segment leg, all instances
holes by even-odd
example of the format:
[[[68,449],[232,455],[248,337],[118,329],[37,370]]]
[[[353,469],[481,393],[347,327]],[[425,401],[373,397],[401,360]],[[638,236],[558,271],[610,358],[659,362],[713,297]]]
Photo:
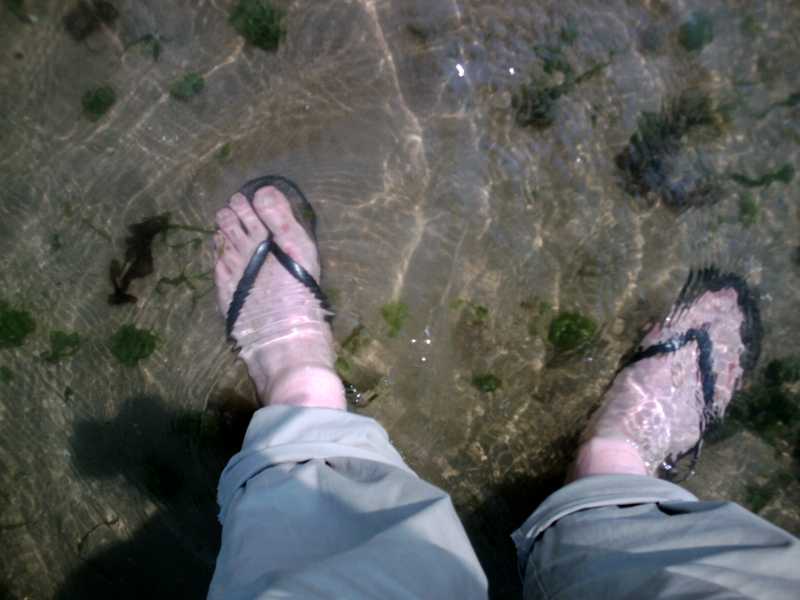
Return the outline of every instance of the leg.
[[[571,483],[548,498],[514,535],[524,579],[526,598],[572,597],[740,597],[795,598],[800,585],[800,544],[794,537],[732,503],[702,502],[680,487],[654,477],[663,465],[672,466],[681,457],[694,452],[709,421],[721,418],[748,365],[757,357],[758,312],[741,280],[707,271],[694,289],[687,284],[684,295],[669,318],[649,332],[634,360],[617,375],[598,413],[589,425],[570,474]]]
[[[407,466],[375,420],[347,413],[342,383],[335,373],[331,332],[320,306],[271,256],[263,266],[234,331],[264,407],[255,413],[240,453],[233,457],[221,476],[218,496],[224,533],[209,598],[331,598],[484,598],[488,584],[447,494],[418,478]],[[216,244],[223,249],[216,276],[221,310],[226,311],[238,281],[255,247],[265,238],[267,225],[285,252],[318,279],[319,270],[316,246],[294,219],[285,197],[272,187],[257,191],[253,210],[245,198],[237,194],[217,216],[221,231]]]

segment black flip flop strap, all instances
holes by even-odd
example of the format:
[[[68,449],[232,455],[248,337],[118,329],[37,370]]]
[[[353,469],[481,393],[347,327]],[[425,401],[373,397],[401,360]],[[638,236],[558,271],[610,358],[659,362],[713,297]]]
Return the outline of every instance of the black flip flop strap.
[[[714,410],[714,395],[716,383],[716,375],[713,370],[713,361],[711,356],[713,344],[706,329],[690,328],[685,332],[667,340],[637,351],[631,358],[628,364],[632,364],[641,360],[663,354],[675,352],[692,342],[696,342],[698,347],[698,368],[700,372],[702,390],[704,405],[699,424],[701,436],[697,443],[674,461],[671,466],[681,458],[689,454],[693,454],[691,470],[699,458],[702,445],[703,435],[713,420]]]

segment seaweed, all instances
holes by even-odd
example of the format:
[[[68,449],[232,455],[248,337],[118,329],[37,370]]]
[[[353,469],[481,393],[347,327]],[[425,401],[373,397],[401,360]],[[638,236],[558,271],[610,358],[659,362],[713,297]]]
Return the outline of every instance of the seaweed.
[[[12,308],[7,302],[0,300],[0,348],[8,348],[21,346],[24,342],[25,338],[35,330],[35,322],[29,311]]]
[[[680,27],[678,33],[678,39],[680,43],[687,51],[698,52],[713,41],[714,35],[713,21],[708,13],[702,10],[692,12],[689,17]]]
[[[481,373],[473,376],[471,380],[472,385],[482,392],[487,393],[494,392],[502,386],[501,380],[492,373]]]
[[[755,36],[763,32],[766,29],[761,21],[753,15],[748,15],[742,19],[740,26],[741,33],[748,36]]]
[[[147,54],[151,56],[154,62],[158,62],[161,52],[163,39],[157,34],[147,34],[128,44],[125,50],[138,46]]]
[[[757,223],[759,219],[759,206],[751,194],[743,194],[739,200],[739,221],[743,226],[748,227]]]
[[[50,235],[49,239],[50,251],[54,253],[59,251],[63,248],[63,244],[60,233],[55,232]]]
[[[573,76],[572,68],[567,62],[560,59],[558,54],[550,52],[545,60],[543,67],[547,73],[560,72],[564,75],[566,81],[557,85],[542,84],[532,80],[528,83],[521,86],[512,97],[512,106],[517,124],[521,126],[528,126],[538,129],[549,127],[554,122],[557,103],[560,97],[572,91],[574,87],[599,73],[608,66],[611,62],[599,63],[578,76]]]
[[[50,331],[50,350],[39,357],[47,363],[56,363],[65,358],[72,357],[78,350],[81,344],[81,337],[77,332],[69,333],[60,330]]]
[[[13,371],[7,366],[3,365],[4,366],[0,366],[0,383],[7,384],[13,381],[14,377]]]
[[[800,417],[800,394],[792,390],[791,385],[800,380],[800,356],[789,356],[770,361],[764,369],[758,381],[747,389],[739,393],[729,409],[728,418],[759,434],[764,440],[772,444],[788,439],[792,430],[797,427]]]
[[[81,1],[63,17],[63,24],[68,33],[77,41],[82,41],[97,30],[104,24],[110,25],[118,18],[118,11],[110,2],[103,0],[96,0],[92,2]]]
[[[84,114],[87,118],[93,121],[99,120],[112,107],[116,100],[116,94],[113,88],[109,85],[103,85],[98,87],[87,90],[83,95],[81,101]]]
[[[747,484],[745,487],[745,497],[744,504],[754,513],[758,513],[767,505],[774,495],[773,489],[769,485]]]
[[[591,342],[597,331],[597,324],[589,317],[576,312],[560,312],[550,323],[548,339],[557,352],[567,352],[583,348]]]
[[[152,331],[144,329],[139,329],[130,324],[125,324],[111,337],[109,345],[112,355],[123,365],[132,367],[137,365],[138,362],[150,356],[156,349],[158,338]]]
[[[189,72],[180,79],[176,80],[170,87],[170,93],[173,98],[182,101],[187,101],[201,92],[202,92],[205,86],[205,80],[199,73],[193,72]]]
[[[381,309],[381,314],[389,329],[388,334],[389,337],[396,337],[402,328],[408,316],[409,310],[407,304],[400,302],[392,302],[384,305]]]
[[[220,162],[224,162],[228,160],[232,154],[232,147],[230,143],[226,143],[220,147],[215,154],[215,156]]]
[[[156,236],[160,234],[164,235],[170,227],[170,214],[165,213],[128,226],[129,234],[125,240],[126,250],[123,264],[113,258],[110,265],[110,279],[115,291],[108,298],[109,304],[116,305],[136,302],[136,297],[128,293],[128,289],[133,280],[142,278],[153,273],[154,269],[154,262],[152,252],[152,245]]]
[[[25,7],[25,0],[5,0],[5,5],[11,14],[24,23],[31,23],[32,20]]]
[[[561,28],[560,33],[560,38],[563,43],[570,46],[574,44],[578,37],[579,33],[576,23],[572,19],[568,19],[567,23]]]
[[[681,209],[693,204],[708,204],[718,199],[717,189],[712,179],[704,176],[695,181],[687,180],[683,169],[674,159],[682,150],[685,136],[691,131],[699,127],[717,127],[721,117],[708,95],[688,92],[665,104],[660,112],[643,112],[638,119],[638,128],[631,137],[628,145],[615,159],[616,165],[622,173],[624,187],[630,194],[643,196],[651,192],[656,193],[669,207]]]
[[[276,51],[286,34],[286,29],[283,23],[286,13],[283,9],[274,7],[266,0],[240,0],[229,14],[229,22],[246,41],[252,45],[267,51]]]
[[[458,298],[451,303],[451,308],[456,309],[465,308],[467,313],[467,324],[474,326],[482,326],[487,322],[489,315],[489,309],[483,305],[475,303],[469,300]]]
[[[753,188],[758,187],[767,187],[776,182],[787,184],[791,182],[795,175],[795,170],[792,164],[786,163],[775,170],[756,177],[751,177],[742,173],[731,173],[730,178],[737,183],[745,187]]]
[[[351,332],[348,336],[342,343],[342,349],[352,354],[356,354],[368,341],[368,337],[364,326],[359,323]]]

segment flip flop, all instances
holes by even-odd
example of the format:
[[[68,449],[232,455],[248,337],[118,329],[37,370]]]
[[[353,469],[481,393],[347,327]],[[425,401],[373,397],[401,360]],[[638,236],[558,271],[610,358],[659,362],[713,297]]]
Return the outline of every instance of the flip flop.
[[[699,459],[704,439],[709,430],[723,418],[715,402],[717,375],[714,370],[713,359],[713,342],[706,328],[689,328],[683,332],[644,348],[640,346],[624,362],[620,370],[641,360],[678,351],[689,343],[696,343],[698,350],[698,362],[703,400],[703,409],[700,416],[700,437],[694,446],[674,457],[667,457],[662,463],[660,471],[663,476],[674,481],[682,481],[692,474]],[[762,331],[760,312],[757,301],[744,279],[732,273],[721,273],[715,266],[691,272],[672,310],[665,321],[673,320],[689,309],[703,293],[731,289],[736,292],[738,306],[743,316],[739,334],[745,349],[739,360],[744,377],[754,369],[760,355]],[[687,456],[691,457],[687,472],[681,475],[675,467]],[[737,381],[734,390],[739,387]]]
[[[234,293],[226,317],[226,337],[235,344],[233,330],[260,271],[270,254],[298,281],[310,291],[326,312],[326,319],[329,323],[334,316],[329,301],[313,276],[303,267],[288,255],[274,240],[274,233],[264,224],[267,231],[267,238],[257,246],[245,269]],[[273,186],[283,193],[289,203],[294,217],[316,245],[316,214],[311,204],[297,185],[288,178],[276,175],[267,175],[246,182],[239,191],[252,206],[256,191],[267,186]]]

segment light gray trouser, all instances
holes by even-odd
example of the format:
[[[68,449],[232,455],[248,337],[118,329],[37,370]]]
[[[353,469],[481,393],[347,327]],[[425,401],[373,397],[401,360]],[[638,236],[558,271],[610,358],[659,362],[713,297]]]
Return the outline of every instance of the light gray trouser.
[[[218,497],[223,528],[222,545],[209,593],[211,599],[280,598],[470,599],[487,597],[487,580],[447,494],[417,477],[404,463],[381,426],[372,419],[336,410],[277,406],[259,409],[251,421],[241,452],[232,458],[221,476]],[[526,598],[607,598],[722,597],[800,598],[800,546],[795,538],[732,503],[703,502],[671,483],[640,476],[598,476],[579,480],[552,494],[513,536],[518,549]]]

